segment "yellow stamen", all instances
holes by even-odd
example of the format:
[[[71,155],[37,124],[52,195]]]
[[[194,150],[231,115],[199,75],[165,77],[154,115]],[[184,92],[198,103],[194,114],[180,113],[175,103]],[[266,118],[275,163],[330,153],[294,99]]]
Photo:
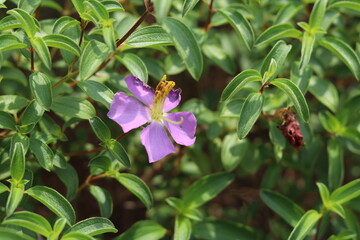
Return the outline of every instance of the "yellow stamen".
[[[166,81],[166,75],[164,75],[160,82],[158,84],[155,90],[155,95],[153,104],[151,108],[151,119],[159,121],[164,118],[163,117],[163,113],[164,103],[166,98],[170,91],[174,88],[175,84],[175,82],[171,81]]]
[[[179,121],[174,121],[168,118],[164,117],[161,118],[173,124],[179,125],[183,123],[184,122],[184,118],[182,116]]]

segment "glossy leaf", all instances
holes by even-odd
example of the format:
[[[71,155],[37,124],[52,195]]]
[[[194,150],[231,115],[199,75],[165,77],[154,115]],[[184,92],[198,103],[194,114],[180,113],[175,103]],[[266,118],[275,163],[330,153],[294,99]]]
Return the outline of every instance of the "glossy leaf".
[[[81,0],[71,0],[76,10],[82,18],[82,15],[85,13],[86,9],[85,1]]]
[[[21,96],[13,95],[3,95],[1,96],[0,97],[0,111],[2,111],[14,114],[15,113],[16,113],[23,108],[28,104],[28,100],[25,98]]]
[[[257,120],[262,110],[262,107],[264,102],[264,98],[262,94],[258,93],[251,93],[247,97],[241,110],[240,117],[237,130],[237,134],[240,139],[241,139],[245,138],[250,131]]]
[[[7,113],[5,112],[0,111],[0,129],[4,129],[15,130],[16,128],[16,123],[13,117]]]
[[[20,48],[24,48],[28,46],[27,45],[19,41],[19,40],[16,36],[12,35],[8,35],[3,34],[5,35],[0,35],[0,41],[1,43],[0,48],[0,52],[2,51],[6,51]]]
[[[181,215],[177,215],[179,216],[176,216],[175,221],[174,238],[172,239],[177,240],[189,240],[191,235],[192,229],[191,223],[189,219]]]
[[[135,175],[131,174],[123,173],[118,173],[120,174],[116,174],[115,178],[125,187],[140,199],[143,203],[148,209],[152,207],[153,203],[153,199],[152,194],[149,188],[146,184],[145,182]]]
[[[292,38],[301,39],[302,35],[301,31],[300,31],[296,29],[290,24],[277,24],[279,25],[274,25],[269,28],[260,34],[256,41],[256,45],[259,46],[270,43],[276,40],[278,40],[284,38]]]
[[[132,33],[129,37],[125,42],[126,45],[135,48],[139,48],[155,46],[161,46],[172,45],[173,43],[168,33],[160,26],[156,25],[151,25],[153,26],[149,26],[142,28],[141,28]]]
[[[43,40],[44,40],[46,45],[50,47],[54,47],[56,48],[63,49],[72,53],[76,55],[76,56],[80,56],[80,53],[81,51],[78,45],[70,38],[64,35],[58,34],[50,34],[45,36],[44,35]]]
[[[316,0],[316,1],[311,12],[310,18],[309,21],[309,26],[313,29],[314,29],[321,26],[320,25],[323,20],[325,13],[328,0]]]
[[[95,40],[91,40],[86,46],[83,51],[80,57],[80,66],[79,64],[80,78],[81,80],[85,80],[92,76],[97,70],[102,63],[106,60],[110,53],[110,49],[107,46],[107,45],[101,42]]]
[[[305,238],[310,232],[318,221],[322,216],[322,215],[315,210],[309,210],[304,214],[294,228],[289,237],[288,240],[301,240]]]
[[[144,62],[141,60],[142,59],[135,54],[131,53],[126,53],[124,54],[123,54],[119,57],[116,58],[129,70],[131,74],[137,77],[146,83],[147,83],[148,79],[148,71]]]
[[[332,112],[336,112],[338,108],[339,98],[337,89],[333,83],[328,80],[325,80],[321,78],[319,78],[313,77],[315,78],[311,78],[309,85],[309,91],[324,105],[329,108]]]
[[[270,82],[284,92],[290,99],[294,105],[298,115],[306,122],[310,121],[309,120],[310,115],[308,106],[306,101],[303,95],[297,86],[289,80],[287,79],[279,78],[272,81]]]
[[[330,189],[334,189],[338,187],[342,184],[344,177],[344,155],[342,143],[337,140],[338,139],[332,138],[328,141],[327,147],[328,159],[328,181]]]
[[[11,15],[3,17],[0,21],[0,29],[1,31],[11,29],[18,28],[22,27],[21,26],[19,22],[14,16]]]
[[[130,168],[131,166],[130,160],[126,151],[120,143],[113,139],[112,139],[106,143],[106,145],[109,150],[114,157],[116,159],[122,163],[126,168]]]
[[[2,239],[3,240],[15,240],[13,239],[20,240],[35,240],[35,239],[25,234],[13,229],[2,227],[0,227],[0,235]]]
[[[51,110],[63,116],[70,117],[77,117],[83,119],[89,119],[95,116],[96,112],[93,106],[89,101],[82,99],[74,97],[68,96],[64,96],[60,97],[54,98]]]
[[[97,200],[100,210],[100,215],[103,217],[109,218],[112,214],[113,210],[113,203],[112,198],[109,192],[102,188],[94,185],[91,185],[89,189],[90,192],[93,197]]]
[[[85,234],[91,236],[99,235],[104,233],[111,232],[116,233],[117,231],[112,222],[106,218],[98,217],[92,217],[78,222],[70,228],[67,232],[77,232]]]
[[[105,85],[99,82],[90,80],[79,82],[78,83],[79,87],[91,98],[96,101],[101,103],[107,107],[109,109],[111,103],[114,97],[114,93]]]
[[[44,111],[44,109],[37,101],[33,100],[33,101],[29,103],[29,104],[26,108],[22,114],[20,118],[21,122],[22,125],[26,125],[35,124],[40,120],[43,115]]]
[[[39,37],[34,37],[36,38],[30,39],[32,47],[36,50],[35,51],[45,66],[49,69],[51,69],[51,57],[50,52],[43,38]]]
[[[30,88],[32,92],[33,95],[38,103],[46,110],[50,110],[50,108],[52,104],[52,98],[53,94],[52,93],[51,82],[49,78],[48,78],[46,74],[40,72],[36,72],[36,73],[31,74],[29,78]]]
[[[203,71],[203,58],[201,53],[200,48],[195,37],[193,33],[185,24],[178,20],[174,18],[167,18],[163,20],[163,26],[164,30],[168,33],[174,44],[179,54],[183,60],[189,72],[194,79],[199,80]]]
[[[106,10],[109,12],[120,11],[124,11],[124,9],[120,2],[119,2],[112,0],[105,0],[101,2],[104,7],[105,5]]]
[[[21,28],[23,28],[29,38],[33,38],[34,37],[37,30],[36,27],[35,22],[33,17],[23,10],[18,8],[14,8],[14,9],[7,11],[7,13],[13,16],[17,19],[20,24]]]
[[[225,9],[219,10],[219,14],[220,12],[228,21],[234,29],[238,35],[243,44],[245,45],[248,50],[250,50],[253,46],[255,39],[254,31],[248,21],[243,17],[241,13],[233,9],[228,8],[230,9]]]
[[[330,196],[330,200],[339,204],[343,204],[359,196],[360,196],[360,179],[356,179],[336,189]]]
[[[92,129],[98,138],[103,142],[105,142],[111,139],[111,135],[110,130],[104,122],[99,118],[96,116],[88,120]]]
[[[292,226],[295,226],[304,213],[304,210],[299,206],[288,198],[278,193],[268,190],[262,189],[260,193],[260,198],[261,196],[262,201],[264,201],[266,205],[279,215],[288,223]]]
[[[109,14],[106,9],[102,3],[95,0],[87,0],[85,3],[88,5],[95,15],[100,22],[104,20],[110,19],[109,18]]]
[[[16,182],[20,182],[23,178],[25,171],[25,157],[24,148],[21,142],[16,142],[12,150],[11,156],[10,171],[12,179]]]
[[[246,84],[255,81],[259,81],[263,80],[260,74],[257,70],[249,69],[242,72],[233,78],[229,84],[227,85],[222,93],[221,97],[221,101],[224,101],[230,98],[240,91]]]
[[[43,204],[49,209],[57,215],[57,216],[65,218],[69,224],[73,224],[75,221],[75,213],[73,208],[69,202],[59,193],[55,190],[51,188],[43,186],[34,186],[27,190],[27,192],[30,196]]]
[[[142,220],[144,221],[139,221],[137,222],[128,229],[126,231],[116,238],[113,240],[126,240],[130,239],[139,240],[156,240],[160,239],[164,237],[166,233],[166,229],[162,227],[162,226],[155,222],[150,220]]]
[[[234,132],[225,136],[222,144],[221,153],[221,161],[223,166],[226,171],[231,171],[235,169],[243,159],[247,152],[249,145],[248,141],[246,139],[240,140],[235,132]]]
[[[68,16],[63,16],[59,18],[58,18],[54,24],[53,29],[53,34],[61,34],[67,29],[73,26],[79,25],[80,23],[80,22],[73,18]]]
[[[11,185],[10,189],[10,193],[7,200],[6,205],[5,212],[6,210],[6,215],[9,216],[14,212],[20,203],[23,197],[24,192],[24,188],[25,188],[24,184],[15,182],[10,180]]]
[[[216,173],[209,175],[205,176],[198,180],[189,187],[186,191],[183,196],[184,205],[188,208],[196,208],[200,206],[206,202],[212,199],[216,196],[222,191],[233,181],[234,177],[231,173]]]
[[[52,167],[53,169],[54,154],[49,146],[43,142],[37,139],[33,138],[31,138],[30,141],[30,148],[33,153],[41,166],[42,167],[48,171],[51,171]]]
[[[359,57],[353,49],[346,43],[339,39],[328,37],[326,38],[322,38],[319,43],[321,45],[329,50],[338,56],[346,65],[351,71],[354,75],[357,80],[360,80],[360,61]]]

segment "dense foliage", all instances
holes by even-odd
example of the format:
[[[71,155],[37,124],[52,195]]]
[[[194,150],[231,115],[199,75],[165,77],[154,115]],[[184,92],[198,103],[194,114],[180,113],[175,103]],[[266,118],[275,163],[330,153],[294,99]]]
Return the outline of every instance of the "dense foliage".
[[[360,77],[360,0],[152,0],[0,0],[0,239],[60,239],[64,240],[113,239],[119,240],[194,239],[220,240],[249,239],[360,239],[359,207],[360,203],[360,89],[357,81]],[[137,105],[152,115],[128,130],[122,121],[138,110]],[[147,131],[149,125],[143,125],[148,121],[164,124],[159,131],[168,131],[175,142],[174,146],[154,131]],[[141,102],[132,102],[123,114],[108,114],[110,108],[120,107],[134,95]],[[182,99],[180,104],[167,115],[167,93]],[[136,91],[141,88],[156,95],[147,104]],[[155,158],[150,154],[167,148],[173,153]],[[188,112],[178,119],[171,118],[173,112]],[[195,144],[192,130],[196,125],[193,114],[197,123]],[[186,126],[188,115],[192,122],[191,127]],[[160,81],[166,74],[168,81]]]

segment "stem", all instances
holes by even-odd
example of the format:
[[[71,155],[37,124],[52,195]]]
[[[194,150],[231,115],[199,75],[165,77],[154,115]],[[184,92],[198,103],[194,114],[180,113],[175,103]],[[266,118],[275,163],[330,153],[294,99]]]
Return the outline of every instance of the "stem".
[[[319,236],[320,228],[323,218],[324,217],[320,218],[320,219],[317,224],[316,229],[316,233],[313,239],[313,240],[317,240]]]
[[[31,71],[32,73],[35,72],[34,61],[34,50],[32,46],[30,49],[30,55],[31,67]]]
[[[105,177],[108,175],[105,173],[103,174],[102,174],[90,177],[92,176],[89,176],[85,181],[77,190],[77,192],[78,192],[82,191],[85,187],[89,186],[91,182],[97,179],[100,179]]]
[[[75,76],[79,73],[79,70],[76,71],[68,74],[62,78],[52,86],[53,89],[57,88],[59,86],[68,79]]]
[[[211,24],[211,20],[213,8],[213,0],[211,0],[210,3],[209,8],[208,15],[205,27],[205,31],[208,31],[210,29],[211,25],[210,22]]]

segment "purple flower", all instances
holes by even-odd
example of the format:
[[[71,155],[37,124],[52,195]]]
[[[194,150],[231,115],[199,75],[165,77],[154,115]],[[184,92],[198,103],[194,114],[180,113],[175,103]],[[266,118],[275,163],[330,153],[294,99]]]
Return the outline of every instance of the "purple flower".
[[[192,112],[183,112],[167,113],[178,105],[181,99],[181,89],[172,90],[175,85],[174,81],[166,81],[166,76],[164,76],[157,86],[155,91],[142,81],[134,76],[129,75],[125,80],[129,90],[136,98],[129,96],[122,92],[116,93],[112,102],[107,116],[119,124],[125,133],[149,122],[150,124],[143,129],[141,133],[141,142],[145,147],[149,157],[149,162],[154,162],[159,160],[169,154],[175,152],[174,146],[169,138],[165,128],[167,129],[176,143],[187,146],[194,144],[196,137],[194,137],[196,126],[196,119]]]

